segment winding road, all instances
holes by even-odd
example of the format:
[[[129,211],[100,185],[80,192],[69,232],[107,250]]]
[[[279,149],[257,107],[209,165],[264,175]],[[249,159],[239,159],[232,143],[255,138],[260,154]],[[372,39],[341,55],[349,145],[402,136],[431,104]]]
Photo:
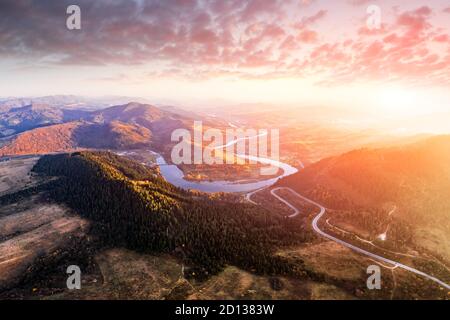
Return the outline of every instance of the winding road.
[[[300,213],[299,209],[285,199],[276,194],[276,191],[281,190],[288,190],[297,197],[321,209],[320,211],[315,217],[312,222],[312,227],[315,232],[326,238],[342,245],[370,258],[387,263],[394,266],[394,268],[401,268],[433,281],[443,287],[450,291],[450,285],[435,277],[396,261],[386,258],[358,247],[352,244],[335,237],[321,230],[318,225],[319,222],[326,212],[326,208],[320,204],[301,195],[292,189],[287,187],[277,187],[270,191],[271,194],[294,211],[295,212],[288,217],[291,218],[295,217]],[[247,195],[246,199],[255,204],[251,199],[251,195],[261,190],[257,190]]]

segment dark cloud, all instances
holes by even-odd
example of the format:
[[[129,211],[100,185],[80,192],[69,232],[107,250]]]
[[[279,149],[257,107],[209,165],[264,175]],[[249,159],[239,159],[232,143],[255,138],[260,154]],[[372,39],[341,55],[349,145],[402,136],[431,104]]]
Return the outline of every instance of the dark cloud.
[[[220,61],[222,55],[238,53],[241,46],[240,40],[233,36],[233,30],[239,26],[246,28],[253,24],[264,23],[281,19],[290,0],[232,0],[228,1],[218,0],[207,1],[193,0],[136,1],[124,0],[108,1],[104,0],[60,1],[26,0],[3,0],[0,4],[0,55],[18,58],[32,58],[64,64],[136,64],[159,59],[194,64],[203,61]],[[66,29],[66,8],[71,4],[78,4],[82,10],[82,31],[71,31]],[[260,35],[253,35],[254,51],[261,50],[258,46],[264,37],[282,35],[284,31],[278,25],[268,24]]]
[[[185,75],[189,73],[216,76],[220,74],[252,78],[255,74],[248,70],[266,68],[257,77],[302,76],[324,74],[332,74],[332,78],[324,81],[341,83],[361,79],[436,79],[450,83],[450,79],[442,75],[450,75],[449,38],[447,32],[432,26],[433,9],[425,5],[412,11],[398,12],[393,23],[384,22],[380,30],[370,30],[362,24],[356,28],[355,34],[336,42],[329,42],[320,30],[321,23],[332,18],[328,11],[321,9],[310,15],[292,15],[293,11],[301,13],[304,6],[309,6],[310,1],[288,0],[135,0],[78,0],[0,0],[0,58],[9,57],[18,60],[33,60],[36,64],[71,65],[136,65],[153,62],[164,62],[170,75]],[[82,8],[82,30],[72,31],[66,29],[66,8],[73,3]],[[430,43],[441,47],[438,52],[431,50]],[[367,1],[353,0],[352,4],[363,4]]]

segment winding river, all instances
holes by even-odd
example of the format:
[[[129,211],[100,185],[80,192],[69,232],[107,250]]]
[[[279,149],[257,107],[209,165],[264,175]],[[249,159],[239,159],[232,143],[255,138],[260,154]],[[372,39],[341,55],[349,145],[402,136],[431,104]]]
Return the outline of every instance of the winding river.
[[[184,174],[176,165],[169,165],[161,155],[157,153],[153,153],[156,155],[156,161],[160,169],[162,175],[167,181],[176,186],[185,189],[192,189],[204,192],[232,192],[236,193],[241,192],[248,192],[267,187],[276,183],[279,179],[297,173],[298,169],[288,164],[275,160],[261,157],[237,154],[236,156],[241,158],[258,162],[262,164],[269,165],[276,167],[282,170],[282,174],[278,177],[252,182],[245,183],[226,181],[203,181],[199,182],[195,181],[189,181],[185,179]],[[222,149],[231,146],[244,139],[249,140],[268,134],[264,133],[256,136],[236,139],[229,142],[227,144],[216,147],[213,149]]]
[[[160,168],[160,171],[162,175],[167,181],[176,186],[185,189],[193,189],[205,192],[247,192],[267,187],[276,183],[280,178],[288,176],[298,172],[298,169],[282,162],[270,159],[258,157],[238,155],[240,157],[257,161],[263,164],[268,164],[277,167],[283,171],[281,175],[277,177],[254,182],[244,183],[225,181],[203,181],[199,182],[193,181],[189,181],[184,178],[184,172],[175,165],[169,165],[160,154],[155,153],[157,163]]]
[[[180,188],[188,190],[188,189],[211,193],[216,192],[230,192],[235,193],[244,192],[248,192],[261,189],[272,185],[282,178],[297,173],[298,169],[288,164],[272,159],[262,157],[236,154],[237,157],[258,162],[262,164],[269,165],[281,169],[282,174],[274,178],[244,183],[236,181],[228,181],[224,180],[220,181],[192,181],[186,180],[183,171],[176,165],[168,164],[162,155],[154,151],[152,152],[156,158],[156,164],[159,166],[161,174],[168,182]],[[227,143],[227,144],[215,147],[214,149],[222,149],[233,145],[242,140],[249,140],[268,134],[266,133],[255,136],[235,139]],[[118,155],[124,155],[130,152],[119,152]]]

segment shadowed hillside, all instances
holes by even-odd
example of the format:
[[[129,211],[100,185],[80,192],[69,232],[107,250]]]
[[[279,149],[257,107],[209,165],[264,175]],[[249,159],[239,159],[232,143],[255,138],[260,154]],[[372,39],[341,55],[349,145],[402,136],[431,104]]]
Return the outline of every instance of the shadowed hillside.
[[[171,133],[175,130],[181,128],[191,128],[193,123],[193,119],[160,109],[154,106],[132,102],[127,104],[108,108],[91,113],[91,120],[98,123],[108,123],[114,121],[118,121],[130,124],[142,126],[152,132],[152,141],[154,148],[162,152],[169,152],[171,143]]]
[[[3,106],[3,110],[0,109],[0,133],[0,137],[4,137],[35,128],[59,124],[70,121],[77,120],[88,117],[89,113],[81,110],[71,110],[50,106],[46,104],[38,104],[34,103],[29,105],[17,107],[11,107]]]

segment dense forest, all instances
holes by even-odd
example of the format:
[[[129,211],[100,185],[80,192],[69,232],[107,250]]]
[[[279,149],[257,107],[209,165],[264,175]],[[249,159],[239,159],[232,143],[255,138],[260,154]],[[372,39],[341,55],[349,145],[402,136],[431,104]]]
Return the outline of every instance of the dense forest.
[[[412,225],[422,228],[426,226],[432,229],[439,229],[448,234],[450,230],[449,218],[450,206],[450,136],[436,136],[414,144],[397,147],[378,149],[364,149],[352,151],[339,156],[324,159],[291,176],[284,178],[278,184],[282,186],[288,186],[321,203],[330,209],[360,212],[365,211],[375,211],[384,204],[388,207],[397,207],[394,217],[407,221]],[[361,221],[361,224],[371,225],[374,232],[379,231],[374,219],[370,221]]]
[[[321,228],[341,238],[362,246],[369,244],[371,250],[376,246],[384,256],[404,259],[405,254],[421,257],[411,262],[418,268],[448,280],[448,264],[450,260],[449,240],[450,226],[450,136],[435,136],[412,144],[387,148],[354,150],[339,156],[327,158],[309,166],[298,173],[280,180],[277,185],[289,187],[327,207],[327,217],[322,220]],[[393,251],[404,255],[392,255]],[[405,264],[412,264],[405,260]]]
[[[307,240],[308,234],[303,232],[301,226],[295,224],[258,206],[213,199],[205,195],[195,195],[170,185],[151,169],[131,160],[106,152],[79,152],[70,154],[50,155],[42,157],[35,166],[33,171],[43,176],[60,177],[47,186],[50,196],[59,202],[63,202],[80,214],[94,222],[92,231],[104,245],[115,246],[122,246],[141,251],[173,253],[193,268],[193,275],[200,276],[217,272],[225,265],[230,264],[258,273],[273,274],[285,274],[296,268],[287,261],[272,254],[275,248],[303,242]]]

